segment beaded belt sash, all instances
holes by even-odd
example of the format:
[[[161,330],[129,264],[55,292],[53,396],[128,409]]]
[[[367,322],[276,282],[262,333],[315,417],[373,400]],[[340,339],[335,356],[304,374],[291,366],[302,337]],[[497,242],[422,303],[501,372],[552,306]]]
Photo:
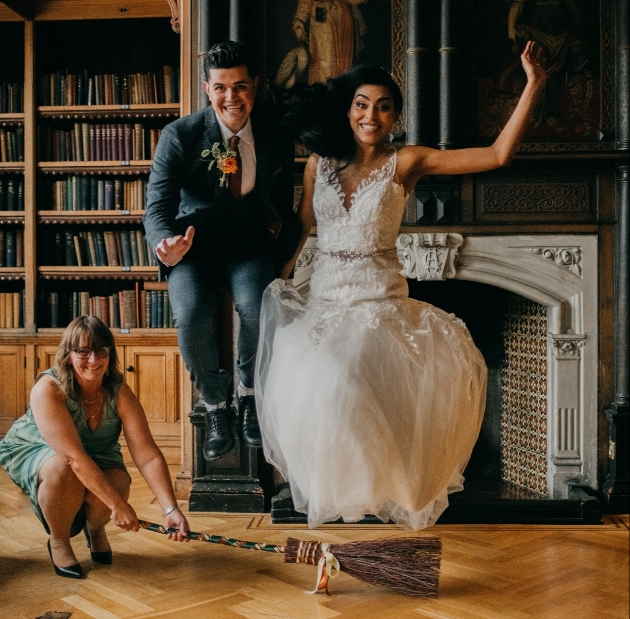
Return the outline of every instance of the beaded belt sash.
[[[370,253],[361,253],[350,251],[324,251],[317,249],[318,253],[329,256],[341,261],[348,261],[348,262],[392,253],[397,251],[396,247],[391,249]]]

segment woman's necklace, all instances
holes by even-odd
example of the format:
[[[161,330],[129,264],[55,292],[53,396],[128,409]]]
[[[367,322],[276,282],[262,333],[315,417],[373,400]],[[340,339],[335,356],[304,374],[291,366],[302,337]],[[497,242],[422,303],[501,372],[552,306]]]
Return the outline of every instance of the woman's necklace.
[[[97,406],[95,411],[89,412],[84,408],[86,414],[86,418],[89,420],[96,418],[101,411],[101,405],[103,394],[101,393],[97,399],[90,401],[83,396],[81,396],[84,403],[90,405],[94,404],[98,402],[98,406]]]

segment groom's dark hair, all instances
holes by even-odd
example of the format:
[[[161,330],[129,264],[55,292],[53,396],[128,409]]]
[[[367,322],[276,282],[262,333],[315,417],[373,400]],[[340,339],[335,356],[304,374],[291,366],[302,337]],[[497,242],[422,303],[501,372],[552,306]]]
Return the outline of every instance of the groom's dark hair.
[[[209,49],[204,58],[204,75],[206,81],[210,79],[210,69],[227,69],[239,66],[246,66],[251,77],[256,77],[257,73],[255,65],[247,48],[244,44],[229,40],[215,44]]]

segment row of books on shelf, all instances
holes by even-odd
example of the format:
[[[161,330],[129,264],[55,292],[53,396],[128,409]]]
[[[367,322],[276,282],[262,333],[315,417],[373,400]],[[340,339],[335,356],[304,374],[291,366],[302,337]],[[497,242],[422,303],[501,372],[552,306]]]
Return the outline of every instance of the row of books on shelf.
[[[15,127],[0,127],[0,162],[24,162],[24,130],[23,126],[19,125]]]
[[[40,298],[40,307],[43,314],[39,318],[39,325],[54,328],[64,327],[77,317],[85,315],[93,315],[98,317],[110,328],[130,329],[135,328],[170,328],[174,327],[172,310],[169,300],[167,290],[151,290],[141,289],[137,283],[135,289],[118,291],[110,295],[92,295],[86,291],[67,292],[63,291],[44,292]]]
[[[24,231],[20,228],[0,228],[0,267],[24,267]]]
[[[8,292],[0,293],[0,329],[23,328],[24,324],[24,311],[25,295],[24,290],[17,292]]]
[[[47,210],[71,211],[96,210],[126,210],[131,211],[144,210],[146,206],[146,197],[147,179],[124,180],[119,178],[107,178],[95,176],[75,175],[69,175],[61,180],[49,180],[45,181],[44,199],[39,203]]]
[[[23,113],[24,109],[23,102],[23,95],[24,89],[23,84],[15,82],[0,82],[0,113]]]
[[[23,177],[5,176],[0,174],[0,211],[24,211],[24,184]]]
[[[124,161],[152,159],[162,129],[146,128],[140,123],[110,123],[106,124],[96,123],[75,123],[71,130],[57,129],[47,126],[40,126],[37,130],[38,158],[42,161]]]
[[[39,264],[54,266],[107,266],[111,267],[152,266],[157,266],[156,259],[145,238],[142,230],[125,227],[119,230],[90,230],[78,231],[70,229],[60,229],[56,230],[46,229],[42,231],[43,243],[42,241],[43,253]]]
[[[177,69],[167,65],[155,72],[141,73],[122,73],[89,75],[87,70],[75,74],[68,71],[59,71],[41,76],[39,80],[39,105],[48,106],[98,105],[117,105],[179,103],[179,82]]]

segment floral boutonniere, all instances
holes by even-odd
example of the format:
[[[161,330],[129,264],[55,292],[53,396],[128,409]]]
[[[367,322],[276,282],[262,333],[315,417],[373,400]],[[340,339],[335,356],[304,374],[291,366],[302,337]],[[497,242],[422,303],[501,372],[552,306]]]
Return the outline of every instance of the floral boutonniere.
[[[236,153],[230,146],[229,141],[225,140],[222,144],[218,142],[214,143],[211,149],[205,149],[201,154],[203,158],[213,155],[208,167],[209,171],[216,164],[217,168],[221,171],[222,175],[220,179],[220,186],[229,185],[228,175],[236,173],[238,167],[236,157]],[[223,146],[224,150],[220,147]]]

